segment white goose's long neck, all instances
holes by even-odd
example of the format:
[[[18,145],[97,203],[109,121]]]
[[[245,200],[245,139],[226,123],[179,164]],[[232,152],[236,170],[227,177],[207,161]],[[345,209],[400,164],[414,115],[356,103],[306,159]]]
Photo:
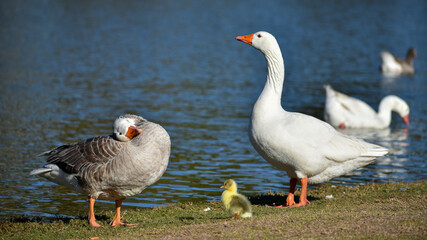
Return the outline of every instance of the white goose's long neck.
[[[277,107],[281,107],[281,98],[283,87],[285,72],[284,64],[282,55],[279,46],[271,49],[263,52],[265,56],[267,63],[268,71],[267,75],[267,79],[263,90],[258,99],[255,107],[267,106],[270,108]]]
[[[384,98],[380,103],[378,111],[378,116],[381,120],[385,126],[389,126],[391,122],[392,115],[391,110],[392,112],[392,104],[393,104],[389,98]]]

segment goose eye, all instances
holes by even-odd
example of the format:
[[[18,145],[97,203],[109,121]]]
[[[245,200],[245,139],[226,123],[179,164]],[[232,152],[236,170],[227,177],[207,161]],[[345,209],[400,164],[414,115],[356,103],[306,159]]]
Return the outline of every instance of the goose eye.
[[[262,37],[261,34],[258,34],[257,37],[260,38]]]

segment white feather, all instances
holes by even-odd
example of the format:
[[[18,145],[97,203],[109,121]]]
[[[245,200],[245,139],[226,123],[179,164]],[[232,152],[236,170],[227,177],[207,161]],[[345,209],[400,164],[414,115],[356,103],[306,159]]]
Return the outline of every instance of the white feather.
[[[79,186],[77,178],[73,175],[72,174],[68,174],[61,170],[57,165],[53,164],[48,164],[43,167],[44,168],[39,168],[34,170],[30,172],[30,175],[39,175],[51,181],[60,185],[66,186],[78,192],[83,192],[83,189]]]

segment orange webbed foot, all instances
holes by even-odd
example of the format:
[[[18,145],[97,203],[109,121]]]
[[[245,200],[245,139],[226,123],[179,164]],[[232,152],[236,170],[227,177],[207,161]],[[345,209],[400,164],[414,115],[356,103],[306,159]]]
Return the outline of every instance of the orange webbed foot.
[[[119,226],[129,226],[138,225],[137,223],[133,224],[129,223],[124,223],[119,220],[118,221],[114,220],[110,222],[110,226],[116,227]]]
[[[299,203],[298,204],[294,202],[288,205],[288,203],[286,204],[275,206],[270,206],[268,207],[275,208],[285,208],[300,207],[306,206],[306,205],[311,203],[307,200]]]
[[[294,200],[294,194],[290,193],[289,193],[287,198],[286,201],[286,206],[291,206],[296,204],[296,202]]]
[[[306,204],[310,204],[311,203],[307,200],[303,201],[302,201],[297,204],[296,203],[292,205],[287,206],[287,208],[298,207],[302,207],[308,205]]]
[[[92,227],[103,227],[95,221],[96,220],[89,220],[89,225]]]
[[[272,208],[284,208],[288,207],[284,204],[284,205],[271,206],[267,206],[267,207]]]

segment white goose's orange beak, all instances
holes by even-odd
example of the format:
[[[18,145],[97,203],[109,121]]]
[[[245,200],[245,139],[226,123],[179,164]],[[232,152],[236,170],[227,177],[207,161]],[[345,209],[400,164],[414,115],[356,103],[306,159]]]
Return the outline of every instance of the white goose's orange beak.
[[[254,34],[250,34],[250,35],[241,36],[237,36],[236,39],[236,40],[246,43],[250,45],[252,45],[252,41],[253,37]]]
[[[133,138],[138,135],[142,132],[142,130],[137,128],[138,127],[132,126],[131,125],[128,129],[127,133],[124,135],[130,139],[134,139]]]
[[[410,124],[409,119],[409,115],[407,115],[403,117],[403,120],[407,126],[408,125]]]

